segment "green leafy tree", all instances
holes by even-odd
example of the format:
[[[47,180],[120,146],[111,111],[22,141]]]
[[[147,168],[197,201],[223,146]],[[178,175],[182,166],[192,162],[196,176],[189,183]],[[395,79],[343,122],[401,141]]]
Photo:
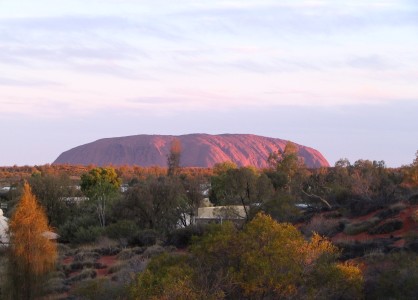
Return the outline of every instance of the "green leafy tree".
[[[289,141],[286,145],[283,151],[279,150],[269,155],[268,161],[272,169],[276,171],[280,176],[275,177],[281,178],[286,175],[286,181],[285,188],[286,186],[289,193],[292,193],[292,186],[296,186],[300,183],[294,179],[298,177],[304,177],[306,172],[306,168],[304,162],[302,158],[298,156],[298,147],[293,143]]]
[[[81,176],[81,189],[84,193],[94,204],[96,211],[100,224],[100,226],[105,227],[106,223],[106,213],[108,208],[109,202],[116,198],[116,196],[120,187],[121,181],[116,172],[114,168],[107,167],[105,168],[95,168],[86,173]]]
[[[45,209],[50,225],[56,228],[64,223],[70,214],[70,205],[64,200],[68,197],[71,197],[77,195],[77,191],[73,188],[69,177],[65,175],[61,176],[55,176],[48,174],[41,174],[37,175],[33,175],[29,180],[33,192],[41,204]]]
[[[248,167],[242,167],[240,168],[229,168],[218,175],[212,177],[212,196],[217,200],[215,204],[226,205],[243,205],[246,215],[248,221],[251,217],[251,207],[256,204],[258,206],[270,199],[273,191],[273,188],[269,179],[264,173],[259,173],[254,168]]]
[[[135,220],[140,228],[153,229],[164,232],[167,232],[175,228],[182,220],[184,213],[187,209],[186,205],[187,197],[185,191],[179,178],[177,177],[162,176],[160,177],[151,177],[144,181],[140,182],[129,190],[124,196],[119,203],[119,214],[121,218]]]
[[[23,193],[10,221],[9,225],[10,237],[9,262],[8,276],[9,281],[8,286],[9,287],[10,299],[33,299],[39,296],[45,279],[45,275],[53,269],[57,258],[57,251],[55,242],[49,240],[46,236],[46,232],[51,231],[46,215],[42,207],[38,203],[30,188],[29,184],[24,183]]]

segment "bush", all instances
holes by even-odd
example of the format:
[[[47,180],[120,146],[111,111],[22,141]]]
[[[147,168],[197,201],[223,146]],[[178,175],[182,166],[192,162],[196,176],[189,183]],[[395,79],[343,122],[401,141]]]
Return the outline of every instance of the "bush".
[[[122,250],[117,256],[117,259],[122,260],[127,260],[131,258],[137,254],[131,249],[126,249]]]
[[[124,268],[125,268],[127,264],[125,263],[118,263],[114,264],[110,267],[108,269],[108,274],[112,274],[116,273],[120,271]]]
[[[117,240],[122,244],[126,245],[133,239],[138,235],[139,229],[135,222],[130,220],[122,220],[115,223],[109,225],[106,229],[106,234],[109,238]]]
[[[93,226],[93,227],[84,228],[82,227],[78,228],[74,235],[74,236],[71,241],[72,242],[77,244],[92,243],[96,241],[103,233],[103,228],[97,226]]]
[[[168,234],[166,242],[167,245],[173,245],[178,248],[185,248],[191,244],[192,238],[194,236],[203,236],[205,232],[206,226],[200,225],[190,225],[190,226],[173,230]]]
[[[306,235],[310,236],[315,232],[323,236],[331,237],[344,229],[344,225],[341,221],[334,219],[329,219],[325,218],[322,214],[317,216],[313,217],[309,223],[305,226],[304,226],[302,230]]]
[[[375,217],[377,217],[381,219],[386,219],[397,215],[400,211],[401,210],[399,206],[393,206],[393,207],[386,209],[383,210],[376,214]]]
[[[132,274],[136,274],[144,271],[147,265],[148,261],[146,260],[142,257],[137,255],[138,256],[135,256],[123,263],[123,267],[121,269],[114,272],[111,278],[111,280],[126,285],[130,284],[134,278],[133,278]],[[118,269],[118,267],[115,268]]]
[[[85,269],[80,272],[80,273],[73,276],[68,279],[67,280],[68,283],[71,283],[84,280],[90,278],[95,278],[97,275],[96,271],[92,269]]]
[[[58,293],[62,293],[67,292],[70,288],[67,284],[66,286],[65,280],[62,278],[51,278],[51,279],[47,281],[44,292],[48,294]]]
[[[401,229],[403,226],[403,222],[399,220],[393,220],[380,225],[375,227],[368,230],[368,233],[372,235],[379,234],[385,234],[390,233],[397,230]]]
[[[366,261],[367,265],[370,266],[366,269],[365,280],[365,293],[366,299],[418,299],[418,258],[417,254],[405,252],[401,252],[399,253],[390,253],[383,257],[371,258]]]
[[[109,280],[105,278],[99,278],[97,279],[93,279],[81,282],[75,287],[71,294],[79,299],[103,300],[126,299],[128,295],[127,294],[127,290],[124,285],[118,284]]]
[[[344,229],[344,233],[348,235],[356,235],[360,233],[364,232],[368,230],[375,225],[380,222],[380,219],[378,218],[371,218],[370,220],[364,221],[363,222],[347,224]]]
[[[158,245],[154,245],[146,249],[143,255],[143,256],[147,258],[151,258],[155,256],[159,255],[167,251],[163,248],[164,247]]]
[[[361,257],[368,253],[381,251],[382,252],[388,252],[390,245],[394,242],[390,239],[377,239],[363,242],[355,241],[351,241],[339,242],[335,245],[341,249],[342,249],[342,253],[341,260],[346,260],[358,257]]]
[[[132,246],[142,246],[146,247],[150,246],[155,245],[156,241],[157,241],[158,235],[157,231],[150,229],[145,229],[147,230],[142,230],[138,232],[135,236],[131,237],[129,244]]]
[[[79,216],[81,217],[76,217],[66,221],[63,225],[59,226],[58,231],[59,236],[60,234],[60,241],[63,242],[67,242],[71,243],[75,242],[76,238],[76,233],[81,229],[92,227],[96,226],[97,222],[95,218],[93,218],[90,216]]]
[[[411,218],[414,222],[418,223],[418,209],[414,210],[412,214],[411,213]]]
[[[95,261],[100,258],[100,255],[98,253],[89,251],[79,251],[74,257],[74,261],[76,262],[80,262],[88,260],[93,261]]]

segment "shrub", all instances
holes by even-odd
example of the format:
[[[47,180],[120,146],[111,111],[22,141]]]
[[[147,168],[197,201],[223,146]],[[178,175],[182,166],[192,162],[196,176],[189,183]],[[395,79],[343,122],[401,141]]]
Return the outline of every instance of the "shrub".
[[[88,243],[92,243],[96,241],[103,233],[103,228],[96,226],[91,226],[93,227],[84,228],[82,227],[78,228],[74,235],[74,237],[73,242],[79,244]]]
[[[368,230],[372,227],[379,223],[380,219],[378,218],[372,218],[370,219],[362,222],[356,223],[347,224],[344,229],[344,233],[348,235],[356,235],[360,233],[364,232]]]
[[[126,299],[128,295],[125,286],[111,281],[105,278],[100,278],[96,279],[93,279],[78,283],[74,289],[71,294],[79,299],[103,300]]]
[[[389,207],[391,208],[385,209],[376,214],[375,217],[382,219],[386,219],[397,215],[400,211],[401,210],[399,206],[393,206]]]
[[[418,258],[417,254],[405,252],[400,252],[398,253],[391,253],[381,257],[376,258],[372,257],[367,260],[368,267],[366,270],[365,279],[365,293],[366,299],[418,299]]]
[[[342,231],[344,227],[344,225],[341,221],[334,219],[328,219],[323,216],[323,215],[314,216],[311,220],[302,230],[306,235],[310,236],[315,232],[323,236],[331,237],[337,233]]]
[[[133,239],[138,235],[139,229],[137,225],[134,221],[128,220],[122,220],[115,223],[109,225],[106,229],[106,235],[110,238],[117,240],[122,244],[125,246]]]
[[[397,230],[401,229],[403,226],[403,222],[399,220],[393,220],[380,225],[375,227],[368,230],[368,233],[373,235],[378,234],[385,234],[390,233]]]
[[[414,210],[412,214],[411,213],[411,218],[413,221],[418,223],[418,209]]]
[[[84,280],[90,278],[95,278],[97,275],[96,271],[92,269],[85,269],[80,272],[80,273],[73,276],[68,279],[67,280],[68,283],[71,283]]]
[[[135,236],[131,237],[129,244],[132,246],[142,246],[146,247],[150,246],[155,245],[156,241],[157,241],[158,235],[157,231],[150,229],[145,229],[147,230],[142,230],[138,232]]]
[[[190,226],[182,228],[176,229],[170,232],[167,237],[166,244],[171,245],[173,245],[178,248],[184,248],[190,245],[192,240],[193,235],[194,236],[202,236],[205,232],[206,226],[200,225],[190,225]]]
[[[148,247],[145,251],[143,255],[143,256],[147,258],[151,258],[155,256],[159,255],[167,251],[163,248],[164,247],[157,245],[153,245],[155,246]]]
[[[120,271],[121,270],[125,267],[126,267],[127,263],[119,263],[121,262],[114,264],[110,267],[108,269],[108,274],[113,274]]]
[[[412,205],[418,204],[418,194],[417,194],[410,196],[408,200],[409,203],[414,204]]]
[[[131,249],[125,249],[123,250],[117,255],[117,259],[122,260],[127,260],[131,258],[136,255],[134,251]]]
[[[80,262],[88,260],[94,261],[100,258],[100,256],[98,253],[89,251],[79,251],[74,257],[74,261],[76,262]]]
[[[71,288],[64,282],[66,281],[62,278],[51,278],[51,279],[47,281],[45,288],[45,293],[49,294],[56,293],[62,293],[66,292]]]
[[[66,221],[63,225],[59,226],[58,231],[59,236],[60,234],[60,241],[65,242],[74,243],[72,242],[77,242],[76,240],[76,236],[77,232],[81,229],[92,227],[94,227],[97,223],[96,219],[91,217],[92,216],[83,215],[85,216],[76,217]]]
[[[147,265],[148,261],[149,260],[146,260],[142,257],[137,255],[126,261],[121,269],[114,272],[111,278],[111,280],[126,285],[130,284],[134,278],[133,278],[132,274],[136,274],[144,271]],[[116,269],[118,268],[117,266]]]

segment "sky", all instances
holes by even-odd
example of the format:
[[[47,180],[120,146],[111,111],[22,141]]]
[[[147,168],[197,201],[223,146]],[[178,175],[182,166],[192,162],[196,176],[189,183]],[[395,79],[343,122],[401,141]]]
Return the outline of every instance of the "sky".
[[[285,139],[317,149],[333,164],[340,158],[348,158],[352,163],[359,159],[384,160],[389,167],[411,164],[418,149],[418,0],[348,0],[344,1],[296,0],[155,0],[151,1],[135,0],[0,0],[0,166],[23,165],[39,165],[53,162],[62,151],[102,138],[140,134],[247,133]]]

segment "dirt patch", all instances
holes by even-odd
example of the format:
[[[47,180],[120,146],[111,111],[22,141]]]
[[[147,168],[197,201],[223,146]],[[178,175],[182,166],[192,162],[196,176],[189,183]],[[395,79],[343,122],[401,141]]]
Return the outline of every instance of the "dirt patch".
[[[108,269],[115,264],[117,260],[116,256],[103,256],[99,258],[97,262],[103,265],[104,266],[106,266],[106,268],[98,269],[96,270],[98,278],[99,277],[106,276],[108,273]]]
[[[68,265],[72,263],[73,263],[74,259],[74,256],[67,256],[69,257],[65,257],[62,261],[63,266],[64,265]]]

